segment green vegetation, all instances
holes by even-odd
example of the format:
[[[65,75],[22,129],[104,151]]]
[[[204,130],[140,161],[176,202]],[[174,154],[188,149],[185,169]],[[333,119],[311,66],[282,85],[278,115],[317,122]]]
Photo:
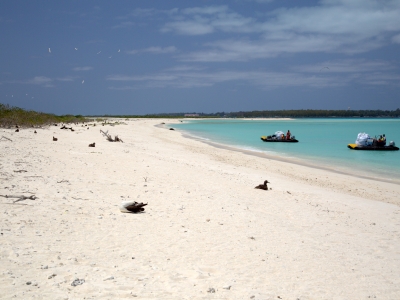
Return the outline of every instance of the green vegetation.
[[[95,121],[102,122],[111,125],[125,124],[121,122],[108,123],[107,118],[125,118],[126,120],[130,118],[185,118],[185,113],[168,113],[158,114],[136,115],[109,115],[97,116],[90,119],[81,115],[64,115],[60,116],[40,112],[30,111],[0,103],[0,127],[9,127],[17,125],[23,127],[41,126],[56,123],[75,123]],[[362,117],[369,118],[400,118],[400,108],[391,111],[387,110],[286,110],[264,111],[236,112],[221,112],[205,114],[206,113],[198,113],[198,117],[189,117],[192,118],[329,118],[333,117],[344,118]]]
[[[0,103],[0,127],[9,127],[17,125],[23,127],[33,127],[38,126],[49,125],[55,123],[72,123],[85,122],[92,121],[80,115],[76,116],[70,115],[57,116],[53,114],[41,113],[43,112],[28,111],[21,108],[16,107],[12,107],[7,104]]]

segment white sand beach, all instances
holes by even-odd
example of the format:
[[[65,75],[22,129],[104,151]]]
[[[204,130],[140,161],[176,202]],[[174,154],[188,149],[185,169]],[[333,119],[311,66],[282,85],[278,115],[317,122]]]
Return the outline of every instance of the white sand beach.
[[[86,127],[72,125],[75,131],[62,130],[57,126],[35,129],[0,129],[0,260],[0,299],[273,299],[400,299],[400,185],[350,176],[219,148],[185,137],[177,130],[169,130],[172,125],[154,126],[178,121],[157,119],[121,120],[126,124]],[[148,203],[143,213],[121,213],[118,206],[128,200]],[[124,142],[110,142],[100,133],[100,129],[119,136]],[[34,196],[38,199],[12,202],[17,199],[4,196]],[[253,188],[265,180],[270,182],[268,191]],[[96,147],[87,147],[94,142]]]

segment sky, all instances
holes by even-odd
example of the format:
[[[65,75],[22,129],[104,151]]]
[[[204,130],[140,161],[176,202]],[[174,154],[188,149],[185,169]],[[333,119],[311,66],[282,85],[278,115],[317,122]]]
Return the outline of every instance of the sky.
[[[52,1],[1,0],[0,8],[0,103],[60,115],[66,114],[99,115],[136,115],[185,112],[207,113],[264,110],[305,109],[373,109],[394,110],[400,107],[400,0],[233,0],[229,1],[207,0],[118,0]]]

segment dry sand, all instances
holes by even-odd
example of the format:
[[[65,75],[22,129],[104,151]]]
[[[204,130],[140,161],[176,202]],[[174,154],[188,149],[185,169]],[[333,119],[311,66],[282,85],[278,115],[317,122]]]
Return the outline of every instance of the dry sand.
[[[7,299],[257,299],[400,299],[400,185],[343,175],[214,147],[182,136],[178,130],[173,131],[166,125],[159,127],[154,126],[168,120],[125,120],[126,125],[86,127],[74,126],[74,132],[53,126],[41,129],[22,129],[18,133],[13,129],[0,129],[0,193],[0,195],[35,195],[37,199],[12,202],[18,198],[0,197],[1,216],[0,220],[1,246],[0,299]],[[144,213],[136,214],[121,213],[117,206],[126,199],[149,203]],[[109,142],[100,134],[100,129],[119,136],[124,142]],[[266,179],[271,182],[269,192],[253,188]],[[96,148],[87,147],[95,141]]]

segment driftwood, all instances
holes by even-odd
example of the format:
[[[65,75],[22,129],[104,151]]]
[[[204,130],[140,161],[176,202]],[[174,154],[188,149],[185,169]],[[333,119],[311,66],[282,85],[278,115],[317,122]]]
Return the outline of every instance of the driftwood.
[[[3,135],[0,139],[0,140],[4,138],[4,139],[8,139],[6,140],[12,141],[12,140],[4,136]]]
[[[1,196],[7,198],[18,198],[17,200],[13,200],[13,203],[20,202],[18,201],[31,200],[35,200],[38,198],[34,195],[32,195],[28,197],[29,196],[19,195],[0,195]]]
[[[101,130],[99,131],[106,137],[108,141],[113,142],[123,142],[122,139],[121,139],[116,135],[114,139],[112,137],[109,133],[108,135],[108,131],[105,132]]]

